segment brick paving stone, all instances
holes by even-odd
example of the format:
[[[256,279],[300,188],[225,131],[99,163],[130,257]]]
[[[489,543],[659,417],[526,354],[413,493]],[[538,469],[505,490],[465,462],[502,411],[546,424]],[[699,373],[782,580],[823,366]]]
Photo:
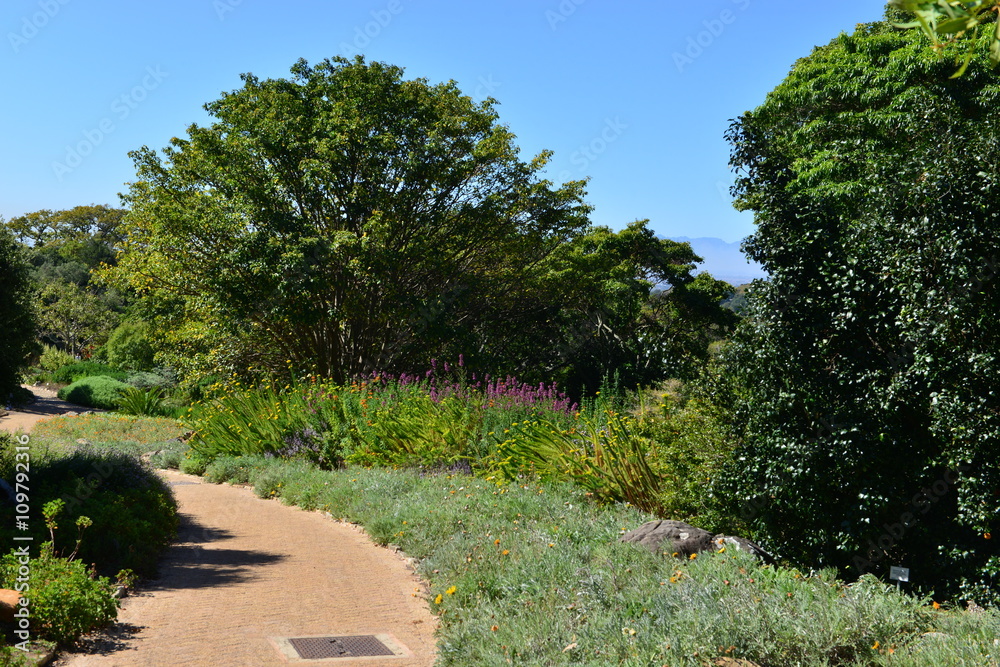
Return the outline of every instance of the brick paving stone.
[[[352,667],[413,667],[434,664],[436,620],[427,607],[425,587],[401,555],[373,544],[360,528],[332,520],[319,512],[308,512],[270,500],[259,499],[247,488],[209,484],[199,478],[168,470],[162,473],[172,485],[182,517],[178,540],[166,553],[158,577],[124,600],[117,625],[81,653],[62,653],[55,665],[66,667],[221,665],[262,667],[289,664]],[[410,652],[408,656],[289,661],[279,651],[272,638],[387,634]]]

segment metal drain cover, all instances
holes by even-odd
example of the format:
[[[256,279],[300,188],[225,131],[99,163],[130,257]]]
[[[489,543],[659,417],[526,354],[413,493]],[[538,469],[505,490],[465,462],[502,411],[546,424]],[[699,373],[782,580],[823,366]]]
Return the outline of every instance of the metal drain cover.
[[[350,657],[377,656],[391,656],[395,654],[373,635],[358,636],[307,638],[290,638],[289,641],[302,659],[320,659]]]
[[[342,636],[318,636],[283,638],[272,638],[273,642],[281,653],[292,662],[342,658],[385,657],[402,657],[410,655],[410,652],[391,636],[386,634],[372,635]]]

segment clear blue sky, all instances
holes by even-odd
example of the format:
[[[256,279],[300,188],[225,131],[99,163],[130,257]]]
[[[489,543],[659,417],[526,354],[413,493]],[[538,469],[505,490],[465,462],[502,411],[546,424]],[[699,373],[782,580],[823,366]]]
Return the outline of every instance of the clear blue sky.
[[[9,218],[42,208],[59,209],[90,203],[119,204],[117,195],[135,175],[127,152],[145,145],[159,149],[193,123],[209,120],[201,105],[240,85],[239,74],[248,71],[262,78],[287,76],[290,66],[301,56],[312,62],[353,51],[406,68],[406,76],[456,81],[468,95],[498,99],[501,119],[512,129],[526,158],[546,148],[556,152],[547,176],[558,181],[589,177],[589,200],[596,208],[592,220],[615,228],[644,217],[661,236],[714,236],[733,242],[753,232],[752,216],[732,210],[727,192],[731,177],[724,134],[730,119],[756,106],[787,73],[793,62],[858,23],[880,19],[885,5],[881,0],[840,0],[826,4],[788,0],[701,0],[696,3],[655,0],[285,0],[171,0],[164,2],[57,0],[5,0],[0,11],[0,60],[5,94],[0,114],[0,215]]]

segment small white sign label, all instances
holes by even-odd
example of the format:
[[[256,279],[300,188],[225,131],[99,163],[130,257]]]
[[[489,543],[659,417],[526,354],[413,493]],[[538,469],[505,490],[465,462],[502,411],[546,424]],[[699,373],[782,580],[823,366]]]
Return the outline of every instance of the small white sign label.
[[[909,576],[910,572],[909,568],[898,567],[892,566],[890,569],[890,579],[891,579],[903,582],[909,582]]]

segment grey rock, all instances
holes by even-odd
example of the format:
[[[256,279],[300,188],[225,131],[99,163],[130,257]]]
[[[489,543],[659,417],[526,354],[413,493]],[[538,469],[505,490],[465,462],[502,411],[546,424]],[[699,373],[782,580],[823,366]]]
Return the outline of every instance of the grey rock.
[[[671,555],[676,553],[680,556],[688,557],[692,554],[699,553],[712,547],[714,535],[709,532],[682,522],[673,520],[657,520],[646,523],[622,536],[620,541],[628,542],[641,545],[651,550],[654,554],[664,554]]]
[[[642,545],[656,554],[686,557],[705,551],[718,551],[727,546],[753,555],[765,563],[775,563],[774,558],[759,546],[741,537],[722,535],[714,535],[707,531],[676,520],[657,520],[646,523],[622,536],[621,541]]]

